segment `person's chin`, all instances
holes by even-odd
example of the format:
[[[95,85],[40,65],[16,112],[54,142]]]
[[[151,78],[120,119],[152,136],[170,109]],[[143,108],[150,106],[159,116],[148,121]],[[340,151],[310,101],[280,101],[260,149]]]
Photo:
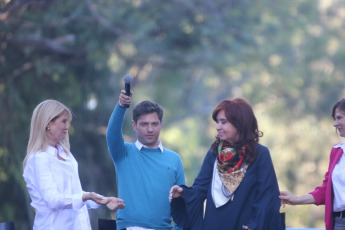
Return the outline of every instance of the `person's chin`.
[[[226,138],[221,136],[218,138],[222,141],[226,141]]]
[[[157,142],[158,141],[150,140],[146,140],[144,145],[149,146],[154,146]]]

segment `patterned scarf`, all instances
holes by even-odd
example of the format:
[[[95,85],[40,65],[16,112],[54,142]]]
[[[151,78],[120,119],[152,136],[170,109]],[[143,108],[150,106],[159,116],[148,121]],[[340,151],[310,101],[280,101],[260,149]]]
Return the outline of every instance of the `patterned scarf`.
[[[235,191],[243,179],[249,164],[244,163],[244,159],[246,152],[246,148],[244,145],[238,153],[234,148],[230,147],[229,143],[222,140],[219,144],[218,148],[217,167],[220,178],[227,191],[223,191],[224,195],[231,196]]]

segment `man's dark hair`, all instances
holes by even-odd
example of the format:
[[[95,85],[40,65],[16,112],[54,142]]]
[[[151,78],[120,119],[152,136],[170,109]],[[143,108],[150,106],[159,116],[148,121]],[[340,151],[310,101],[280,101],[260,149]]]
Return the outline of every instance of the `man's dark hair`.
[[[163,116],[163,111],[162,107],[158,104],[147,100],[145,100],[136,105],[133,110],[133,119],[136,124],[137,122],[137,121],[141,115],[143,115],[153,113],[157,113],[160,122],[162,122]]]

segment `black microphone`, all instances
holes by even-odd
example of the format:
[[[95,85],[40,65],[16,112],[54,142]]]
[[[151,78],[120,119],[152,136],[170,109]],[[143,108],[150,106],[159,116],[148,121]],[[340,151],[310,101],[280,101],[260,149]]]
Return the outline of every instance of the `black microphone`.
[[[124,78],[125,86],[126,95],[129,96],[131,95],[130,90],[130,84],[132,80],[132,77],[130,75],[126,75]],[[127,108],[129,108],[129,105],[127,104],[124,106]]]

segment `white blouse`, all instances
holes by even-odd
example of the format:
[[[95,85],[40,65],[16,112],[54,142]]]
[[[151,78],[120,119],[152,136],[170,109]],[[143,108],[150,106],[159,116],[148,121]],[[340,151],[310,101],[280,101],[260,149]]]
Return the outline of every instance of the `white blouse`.
[[[218,208],[226,204],[229,200],[234,198],[234,194],[232,194],[228,197],[225,196],[222,191],[223,190],[222,187],[223,185],[220,177],[218,172],[217,165],[217,160],[215,160],[213,172],[212,187],[212,189],[211,189],[213,201],[216,207],[217,208]]]
[[[339,147],[343,149],[343,153],[341,157],[337,163],[332,173],[332,182],[334,194],[333,207],[333,211],[336,212],[344,211],[345,209],[345,153],[344,155],[345,149],[345,142],[343,142],[333,147]]]
[[[50,146],[44,151],[40,151],[30,156],[25,166],[23,176],[29,193],[32,200],[31,205],[35,210],[36,213],[34,223],[33,230],[81,230],[91,230],[90,222],[86,204],[91,208],[96,208],[100,206],[92,201],[82,202],[83,193],[79,178],[77,162],[71,153],[67,155],[60,145],[57,149]],[[58,151],[60,156],[67,161],[59,160],[57,157]]]

